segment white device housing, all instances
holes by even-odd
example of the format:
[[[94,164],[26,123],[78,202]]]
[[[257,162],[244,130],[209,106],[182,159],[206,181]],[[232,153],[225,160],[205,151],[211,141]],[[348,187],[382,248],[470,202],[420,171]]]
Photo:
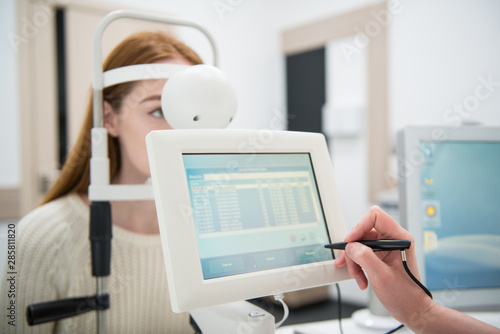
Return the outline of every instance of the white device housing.
[[[425,153],[420,146],[421,142],[440,143],[460,143],[491,142],[500,143],[500,127],[469,126],[457,127],[433,126],[413,126],[405,128],[398,133],[398,150],[400,209],[401,224],[415,237],[416,253],[420,276],[425,286],[426,276],[424,249],[424,228],[422,220],[423,207],[422,196],[422,179],[421,168],[425,165]],[[477,311],[500,310],[500,284],[491,288],[466,288],[460,287],[460,283],[455,287],[456,282],[450,282],[450,288],[446,290],[431,290],[437,302],[451,308],[467,311]],[[486,255],[492,260],[491,265],[498,268],[500,261],[491,252]],[[462,253],[466,256],[469,244],[464,244],[460,249],[456,249],[457,254]],[[473,179],[478,175],[469,175]],[[457,184],[463,180],[457,179]],[[474,220],[469,223],[474,225]],[[495,177],[500,177],[500,173]]]
[[[226,75],[219,69],[213,66],[205,65],[193,65],[171,76],[163,88],[161,102],[163,113],[170,126],[176,129],[201,129],[224,128],[229,125],[236,113],[237,107],[237,99],[236,94]]]
[[[202,334],[238,333],[257,334],[271,334],[275,332],[275,320],[274,316],[261,308],[246,301],[240,301],[227,304],[211,306],[211,307],[194,310],[190,312],[197,325],[202,330]]]
[[[323,135],[315,133],[255,130],[167,130],[153,131],[146,137],[152,180],[171,301],[173,312],[182,312],[210,306],[224,304],[329,284],[350,278],[346,268],[336,268],[331,260],[258,271],[204,280],[187,179],[183,161],[183,153],[214,154],[306,153],[310,155],[330,242],[342,241],[347,232],[343,218],[328,150]]]
[[[235,93],[225,75],[217,68],[218,54],[215,42],[211,34],[205,28],[195,21],[176,18],[156,13],[125,10],[116,10],[106,15],[99,23],[95,30],[93,44],[93,78],[92,82],[93,100],[92,156],[90,162],[90,183],[88,196],[91,201],[110,201],[149,200],[154,199],[150,183],[142,184],[118,185],[110,184],[109,175],[109,164],[107,136],[107,131],[104,125],[103,102],[103,89],[110,86],[131,81],[153,79],[177,79],[162,90],[162,106],[169,108],[167,120],[173,127],[188,128],[224,128],[231,122],[236,112],[237,105]],[[191,27],[196,29],[204,34],[212,46],[214,66],[201,64],[196,66],[194,70],[185,71],[190,65],[156,63],[132,65],[113,69],[105,72],[102,71],[102,36],[109,25],[115,21],[124,18],[128,18]]]

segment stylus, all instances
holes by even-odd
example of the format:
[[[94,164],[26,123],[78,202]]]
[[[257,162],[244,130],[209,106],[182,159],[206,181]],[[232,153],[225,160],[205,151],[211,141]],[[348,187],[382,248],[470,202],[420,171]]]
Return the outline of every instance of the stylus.
[[[410,248],[411,244],[410,240],[384,240],[381,239],[377,240],[364,240],[354,241],[365,245],[371,248],[375,251],[381,251],[402,250]],[[344,250],[347,244],[346,242],[336,242],[338,243],[327,244],[323,247],[327,248]]]

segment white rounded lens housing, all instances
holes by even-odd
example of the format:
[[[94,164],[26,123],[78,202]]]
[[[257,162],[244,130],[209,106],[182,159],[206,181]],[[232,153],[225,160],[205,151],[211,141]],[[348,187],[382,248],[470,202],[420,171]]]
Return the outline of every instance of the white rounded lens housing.
[[[195,65],[176,73],[167,80],[162,92],[161,103],[164,116],[168,123],[175,129],[223,128],[227,127],[232,120],[236,112],[237,106],[237,98],[235,92],[225,74],[219,69],[210,65]]]

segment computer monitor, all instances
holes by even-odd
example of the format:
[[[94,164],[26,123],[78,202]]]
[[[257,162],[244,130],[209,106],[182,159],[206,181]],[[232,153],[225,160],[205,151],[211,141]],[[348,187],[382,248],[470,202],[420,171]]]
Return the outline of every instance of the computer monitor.
[[[330,160],[325,140],[321,134],[258,130],[166,130],[151,132],[146,138],[154,193],[173,312],[186,311],[329,284],[349,278],[346,268],[336,269],[333,264],[334,254],[323,247],[327,242],[342,241],[347,232],[342,215]]]
[[[424,283],[433,293],[436,301],[446,306],[465,311],[500,310],[500,128],[476,126],[452,127],[407,127],[398,134],[398,155],[400,194],[400,210],[402,223],[415,238],[416,248],[420,274]]]

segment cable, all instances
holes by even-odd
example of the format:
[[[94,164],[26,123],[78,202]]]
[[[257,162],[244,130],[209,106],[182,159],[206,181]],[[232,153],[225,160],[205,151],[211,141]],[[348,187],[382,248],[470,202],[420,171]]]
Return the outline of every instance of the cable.
[[[275,328],[279,328],[288,317],[289,313],[289,309],[287,305],[283,300],[284,296],[283,294],[276,294],[278,295],[274,295],[274,299],[282,304],[283,308],[284,314],[282,318],[279,322],[275,324]]]
[[[404,327],[406,327],[402,324],[397,327],[393,329],[386,333],[387,334],[395,333],[395,332]]]
[[[433,299],[432,293],[416,278],[413,275],[409,269],[406,262],[406,258],[404,261],[403,259],[403,265],[405,269],[408,274],[417,285],[432,299]],[[404,251],[403,252],[404,254]]]
[[[404,250],[401,250],[402,263],[405,269],[405,270],[410,277],[431,299],[433,299],[432,293],[412,274],[407,264],[406,254]],[[390,334],[395,332],[404,327],[404,324],[401,324],[401,325],[397,327],[386,333],[386,334]]]
[[[341,297],[340,288],[338,283],[335,283],[335,284],[337,291],[338,309],[338,318],[340,333],[343,334],[343,329],[341,321],[342,317],[342,306]]]

